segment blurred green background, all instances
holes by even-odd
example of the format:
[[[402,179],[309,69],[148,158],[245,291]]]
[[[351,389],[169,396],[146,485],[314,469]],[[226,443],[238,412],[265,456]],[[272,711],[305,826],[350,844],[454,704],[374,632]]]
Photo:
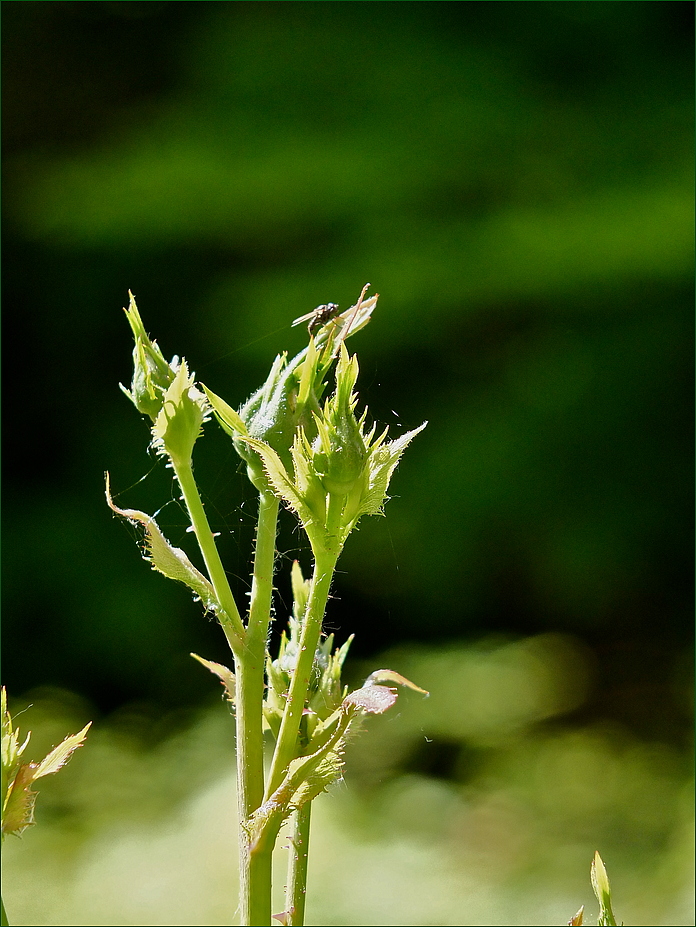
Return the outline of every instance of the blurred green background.
[[[228,924],[234,905],[203,878],[172,876],[197,840],[219,867],[234,865],[234,838],[190,835],[230,765],[231,731],[215,684],[187,654],[226,661],[223,636],[180,588],[146,569],[129,528],[114,520],[103,499],[103,473],[108,469],[119,504],[154,512],[173,543],[190,547],[171,474],[148,450],[148,427],[117,388],[131,379],[131,337],[121,310],[132,288],[148,330],[168,355],[183,354],[206,384],[237,406],[262,382],[277,351],[301,349],[306,333],[289,323],[323,301],[351,305],[368,279],[381,297],[373,323],[350,344],[359,354],[361,399],[394,436],[429,419],[395,475],[386,519],[365,520],[346,546],[326,622],[340,642],[355,631],[353,678],[388,664],[433,691],[427,703],[406,695],[395,718],[377,719],[348,755],[347,785],[320,806],[310,924],[563,924],[584,900],[594,911],[587,872],[593,851],[603,852],[626,924],[693,924],[690,878],[693,560],[693,5],[682,2],[441,3],[5,2],[3,6],[4,680],[40,746],[94,717],[90,742],[63,776],[42,789],[43,824],[12,848],[15,923],[116,923],[181,924]],[[246,593],[255,504],[230,442],[210,424],[196,451],[196,472],[240,600]],[[284,562],[311,561],[289,515],[278,539]],[[288,575],[278,580],[277,625],[288,617]],[[142,876],[159,839],[164,876]],[[142,883],[126,904],[116,874]],[[42,893],[31,878],[31,859],[42,860]]]

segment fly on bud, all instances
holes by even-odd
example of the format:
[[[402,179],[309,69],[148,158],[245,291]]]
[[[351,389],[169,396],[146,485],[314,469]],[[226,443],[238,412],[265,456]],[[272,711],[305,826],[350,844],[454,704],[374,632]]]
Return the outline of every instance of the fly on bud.
[[[292,326],[294,327],[306,321],[309,321],[308,330],[309,334],[311,335],[338,315],[339,306],[333,303],[329,303],[318,306],[311,312],[296,319],[292,322]]]
[[[233,439],[236,450],[246,463],[249,478],[260,492],[267,492],[270,488],[264,465],[250,438],[268,445],[277,454],[286,470],[292,467],[292,447],[300,430],[310,440],[315,439],[321,399],[326,389],[326,378],[345,339],[365,326],[369,321],[379,296],[364,300],[369,283],[363,289],[358,302],[343,313],[339,313],[337,304],[328,303],[293,321],[293,326],[309,320],[310,343],[289,362],[285,353],[277,356],[265,382],[237,412],[207,387],[203,387],[221,426]]]

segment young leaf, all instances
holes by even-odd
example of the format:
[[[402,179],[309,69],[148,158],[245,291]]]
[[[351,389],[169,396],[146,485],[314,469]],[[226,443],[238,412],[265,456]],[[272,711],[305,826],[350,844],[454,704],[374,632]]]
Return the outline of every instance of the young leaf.
[[[2,813],[2,836],[9,834],[20,835],[30,826],[34,823],[34,810],[37,794],[30,787],[34,779],[35,764],[24,764],[18,769],[14,779],[9,787]]]
[[[598,927],[617,927],[611,904],[611,890],[605,866],[598,852],[595,853],[591,866],[591,884],[600,906],[600,911],[598,919]]]
[[[389,687],[378,685],[368,685],[349,694],[343,701],[344,707],[352,706],[373,714],[381,714],[394,705],[397,699],[397,693]]]
[[[36,779],[58,772],[68,761],[77,748],[82,745],[85,739],[92,722],[89,722],[81,731],[76,734],[66,737],[63,742],[53,749],[37,766],[33,778]]]
[[[189,654],[202,665],[219,678],[226,691],[228,701],[234,704],[236,695],[236,681],[234,673],[227,667],[221,664],[203,658],[194,653]]]
[[[214,588],[207,578],[191,563],[184,551],[171,545],[162,533],[152,517],[138,510],[118,508],[113,501],[110,494],[109,476],[107,472],[106,477],[106,497],[109,507],[117,514],[132,522],[141,524],[145,528],[147,546],[145,558],[151,562],[153,568],[169,578],[186,584],[202,602],[205,609],[221,613],[222,608],[215,594]]]
[[[368,686],[383,682],[393,682],[425,695],[428,696],[429,692],[416,685],[405,677],[395,671],[387,669],[381,669],[373,672],[366,680],[364,685]]]
[[[58,772],[68,761],[72,755],[82,744],[91,725],[90,721],[79,733],[69,736],[38,763],[21,764],[13,769],[3,766],[3,777],[8,783],[4,799],[2,813],[2,835],[11,834],[19,835],[28,827],[34,823],[34,810],[37,793],[30,788],[36,779]],[[28,742],[28,736],[21,748],[15,751],[12,747],[17,741],[17,731],[13,731],[11,719],[5,703],[3,726],[3,758],[13,756],[13,762],[22,751]]]

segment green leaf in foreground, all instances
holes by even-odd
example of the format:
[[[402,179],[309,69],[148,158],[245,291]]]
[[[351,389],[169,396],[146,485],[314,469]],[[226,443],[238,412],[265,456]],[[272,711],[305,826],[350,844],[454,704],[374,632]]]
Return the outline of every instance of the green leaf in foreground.
[[[30,736],[30,732],[19,747],[19,730],[13,728],[11,716],[7,708],[5,688],[2,688],[2,769],[3,787],[2,836],[9,834],[19,835],[28,827],[34,824],[34,810],[37,793],[30,788],[34,781],[44,776],[54,774],[66,765],[71,756],[82,744],[91,725],[91,721],[78,733],[67,737],[41,761],[25,764],[19,763],[19,758],[27,746]]]
[[[598,920],[598,927],[617,927],[615,918],[611,904],[611,890],[605,866],[598,852],[595,853],[591,866],[591,881],[593,890],[598,900],[600,908]]]

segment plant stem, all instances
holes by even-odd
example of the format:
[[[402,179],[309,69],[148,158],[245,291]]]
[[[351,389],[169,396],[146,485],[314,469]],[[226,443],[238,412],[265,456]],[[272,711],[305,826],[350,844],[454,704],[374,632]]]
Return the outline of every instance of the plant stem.
[[[193,475],[191,461],[183,464],[171,458],[172,462],[201,552],[204,559],[210,580],[223,610],[218,616],[225,635],[236,659],[243,655],[246,633],[210,528]]]
[[[223,610],[220,621],[235,659],[236,686],[237,778],[239,825],[240,883],[241,924],[245,927],[267,927],[271,922],[271,851],[251,851],[248,837],[248,820],[262,802],[264,789],[262,711],[264,691],[265,644],[271,606],[273,567],[278,508],[277,500],[269,494],[261,494],[248,633],[244,628],[196,486],[190,462],[185,465],[172,460],[192,524],[210,579]]]
[[[317,549],[315,553],[315,562],[310,594],[303,622],[297,663],[293,673],[266,789],[265,798],[269,797],[280,784],[291,761],[296,757],[298,732],[312,673],[315,655],[321,632],[323,619],[332,579],[339,551],[335,552]]]
[[[288,880],[286,890],[286,924],[290,927],[303,927],[305,910],[309,838],[311,818],[311,802],[308,802],[294,813],[292,842],[288,867]]]
[[[241,925],[264,927],[271,924],[271,850],[249,848],[248,820],[262,803],[264,790],[263,749],[263,721],[264,675],[268,626],[270,621],[278,509],[278,501],[271,493],[260,493],[260,499],[249,618],[244,652],[236,661],[237,786],[239,823]]]
[[[1,921],[0,927],[9,927],[9,923],[2,899],[0,899],[1,913],[1,917],[0,921]]]
[[[247,633],[246,650],[258,647],[265,658],[268,628],[270,621],[277,526],[279,505],[279,499],[270,493],[261,493],[259,497],[259,515],[253,571],[253,577]]]
[[[244,826],[240,821],[240,924],[244,927],[271,927],[272,847],[260,849],[251,849]]]

